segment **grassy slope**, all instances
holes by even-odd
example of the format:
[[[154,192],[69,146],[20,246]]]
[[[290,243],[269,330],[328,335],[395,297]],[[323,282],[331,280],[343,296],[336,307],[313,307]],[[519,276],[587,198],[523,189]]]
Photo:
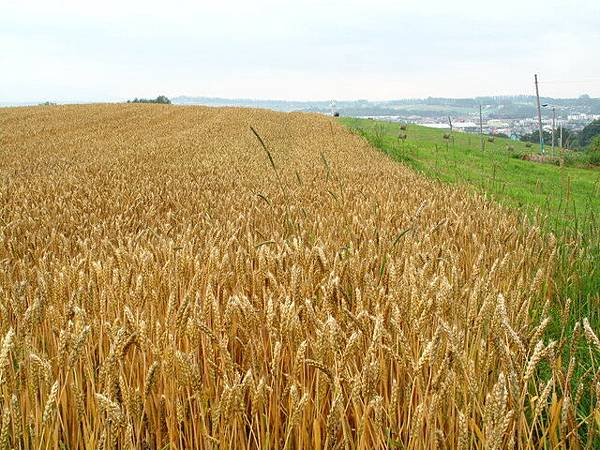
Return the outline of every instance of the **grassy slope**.
[[[342,118],[341,122],[364,136],[374,145],[395,159],[428,176],[447,182],[472,185],[504,204],[518,208],[538,220],[544,227],[557,235],[562,242],[561,264],[554,280],[555,297],[558,301],[557,308],[569,297],[573,300],[570,321],[572,325],[583,317],[589,317],[593,327],[600,329],[600,237],[600,171],[596,170],[543,164],[517,159],[515,155],[539,151],[539,146],[526,147],[525,143],[498,138],[492,143],[485,141],[485,151],[481,152],[479,135],[454,132],[454,143],[445,141],[443,135],[448,131],[411,125],[406,129],[407,140],[403,143],[397,139],[400,129],[399,124],[362,119]],[[559,327],[557,322],[551,326],[557,333]]]
[[[553,318],[546,331],[546,338],[555,340],[572,339],[571,331],[583,317],[588,317],[593,329],[600,330],[600,225],[600,171],[536,163],[519,159],[516,155],[540,151],[538,145],[526,148],[525,143],[498,138],[492,143],[484,141],[485,151],[481,152],[479,135],[454,132],[454,142],[444,140],[445,130],[409,125],[406,131],[401,131],[398,124],[363,119],[341,118],[341,122],[362,135],[391,157],[430,177],[446,182],[472,185],[502,203],[522,210],[558,236],[562,243],[558,266],[553,284],[545,288],[553,290],[555,302],[550,308]],[[577,359],[584,364],[574,372],[573,387],[595,366],[594,357],[580,342],[575,344]],[[591,394],[587,392],[580,413],[583,418],[590,412]],[[572,300],[568,317],[562,317],[566,299]],[[396,138],[400,132],[408,134],[404,144]],[[535,305],[532,315],[539,315],[542,305]],[[569,355],[565,353],[563,363],[568,363]]]
[[[548,217],[549,224],[555,232],[577,231],[588,237],[593,231],[598,231],[597,216],[600,211],[600,171],[535,163],[515,158],[516,154],[538,151],[538,146],[526,148],[525,143],[498,138],[492,143],[485,141],[485,151],[481,152],[479,135],[454,132],[454,141],[447,144],[443,137],[446,131],[413,125],[408,126],[406,142],[402,143],[397,140],[400,125],[363,119],[341,118],[342,123],[363,133],[371,142],[394,158],[427,175],[448,182],[464,182],[473,185],[504,203],[524,208],[530,213],[537,211]]]
[[[533,216],[537,216],[538,221],[564,241],[563,268],[555,280],[562,298],[572,298],[581,314],[588,316],[600,326],[600,315],[597,306],[600,295],[600,202],[600,171],[596,170],[543,164],[517,159],[514,155],[539,151],[538,145],[527,149],[525,143],[498,138],[492,143],[485,141],[485,151],[481,152],[479,135],[454,132],[454,142],[444,140],[443,135],[448,131],[412,125],[405,131],[408,139],[403,143],[397,139],[400,124],[361,119],[341,118],[342,123],[362,134],[374,145],[392,157],[426,175],[443,181],[472,185],[504,204],[518,208]],[[581,246],[584,250],[581,254],[577,251]]]

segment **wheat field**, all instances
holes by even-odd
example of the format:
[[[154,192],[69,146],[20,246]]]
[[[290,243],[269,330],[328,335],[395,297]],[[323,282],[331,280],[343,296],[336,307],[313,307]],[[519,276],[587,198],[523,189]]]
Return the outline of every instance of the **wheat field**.
[[[400,448],[421,449],[585,448],[597,444],[600,384],[594,366],[577,386],[570,382],[578,362],[568,348],[585,345],[594,356],[600,349],[600,340],[585,320],[556,340],[547,339],[557,241],[515,214],[463,188],[433,182],[392,161],[328,117],[247,109],[132,105],[89,105],[0,109],[0,449],[226,448],[269,449],[333,448],[346,449]],[[580,414],[580,402],[589,402],[589,414]]]

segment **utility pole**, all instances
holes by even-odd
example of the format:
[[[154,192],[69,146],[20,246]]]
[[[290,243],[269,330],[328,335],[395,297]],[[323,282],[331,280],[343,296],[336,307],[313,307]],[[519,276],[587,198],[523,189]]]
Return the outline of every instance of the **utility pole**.
[[[552,156],[554,156],[555,142],[555,120],[556,118],[555,107],[552,107],[553,114],[552,125]]]
[[[482,118],[482,106],[480,103],[479,107],[480,125],[480,140],[481,150],[484,151],[484,144]]]
[[[454,145],[453,128],[452,121],[450,116],[448,116],[448,118],[450,129],[450,135],[453,143]]]
[[[563,145],[563,126],[561,121],[560,126],[560,147],[562,151]]]
[[[541,107],[539,93],[537,74],[534,75],[536,94],[537,100],[538,120],[539,128],[539,132],[540,150],[543,155],[544,153],[544,147],[543,130],[541,114]]]

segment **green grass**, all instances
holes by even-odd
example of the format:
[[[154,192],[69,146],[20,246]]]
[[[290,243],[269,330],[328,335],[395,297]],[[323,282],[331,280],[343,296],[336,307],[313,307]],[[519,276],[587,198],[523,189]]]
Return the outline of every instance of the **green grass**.
[[[527,148],[523,142],[500,138],[495,138],[493,143],[484,140],[485,150],[481,152],[479,135],[453,132],[453,140],[444,140],[443,135],[449,131],[410,125],[406,131],[407,138],[404,143],[398,140],[399,124],[362,119],[342,118],[341,122],[365,137],[374,145],[395,159],[430,177],[453,183],[467,183],[490,195],[502,203],[521,208],[530,214],[542,214],[547,216],[547,222],[556,234],[575,233],[588,237],[594,230],[598,232],[597,216],[600,211],[600,171],[596,170],[536,163],[520,159],[519,155],[539,152],[538,145]]]
[[[448,183],[457,183],[470,186],[505,205],[518,208],[546,230],[555,234],[561,243],[561,268],[555,281],[561,300],[571,298],[577,311],[588,317],[600,326],[600,236],[600,170],[560,166],[521,160],[519,155],[540,151],[537,146],[527,148],[525,143],[496,137],[493,143],[484,139],[484,151],[481,150],[479,135],[455,132],[452,139],[443,139],[449,131],[410,125],[402,132],[399,124],[364,119],[340,118],[341,122],[366,138],[372,144],[394,159],[429,177]],[[408,134],[403,143],[397,137],[400,132]]]
[[[539,146],[526,147],[525,143],[499,138],[489,143],[485,135],[483,152],[479,135],[454,132],[453,139],[443,139],[449,131],[410,125],[402,132],[399,124],[364,119],[340,118],[341,122],[392,158],[429,177],[448,183],[457,183],[469,186],[503,204],[523,212],[546,232],[551,232],[557,236],[559,244],[559,259],[555,276],[551,284],[546,286],[544,294],[552,299],[550,310],[551,320],[545,337],[569,343],[575,323],[587,316],[594,330],[600,330],[600,216],[600,170],[551,165],[522,160],[521,155],[539,152]],[[577,359],[580,363],[573,377],[574,385],[595,372],[597,364],[584,342],[574,346]],[[589,415],[592,393],[585,391],[583,407],[579,414]],[[561,322],[567,298],[573,300],[568,314]],[[531,312],[534,317],[539,317],[543,301],[536,304]],[[570,357],[565,349],[562,360],[567,365]],[[399,132],[408,136],[404,142],[398,139]]]

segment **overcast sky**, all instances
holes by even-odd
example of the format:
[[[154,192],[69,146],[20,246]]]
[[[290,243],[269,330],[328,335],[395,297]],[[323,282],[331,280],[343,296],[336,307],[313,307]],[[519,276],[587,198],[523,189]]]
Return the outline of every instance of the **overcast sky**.
[[[152,0],[54,1],[0,0],[0,102],[51,100],[66,101],[111,101],[136,97],[191,95],[272,99],[384,99],[435,96],[456,97],[534,93],[533,73],[540,73],[541,95],[567,97],[583,94],[600,97],[600,0],[506,0],[490,2],[479,0],[434,1],[430,0],[339,0],[305,1],[238,0],[204,1]]]

